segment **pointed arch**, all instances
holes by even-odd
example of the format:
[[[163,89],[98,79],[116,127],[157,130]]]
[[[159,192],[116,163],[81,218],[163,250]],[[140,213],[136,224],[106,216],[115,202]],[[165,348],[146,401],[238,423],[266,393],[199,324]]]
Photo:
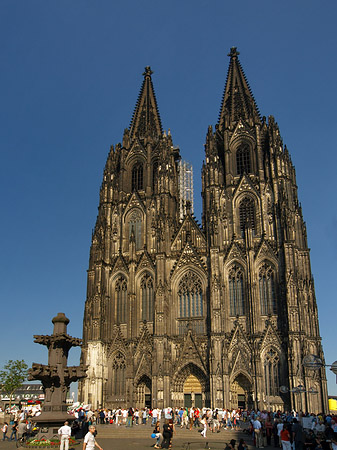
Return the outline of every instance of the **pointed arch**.
[[[279,388],[281,384],[280,369],[280,356],[278,352],[274,347],[271,347],[263,353],[263,362],[264,384],[265,394],[268,396],[275,396],[279,395]]]
[[[251,164],[250,147],[247,143],[243,143],[237,148],[236,153],[236,167],[237,175],[243,175],[244,173],[248,173],[247,174],[251,172]]]
[[[132,169],[131,179],[132,183],[132,191],[137,191],[142,190],[144,186],[143,173],[143,164],[139,161],[134,164],[134,165]]]
[[[135,240],[136,251],[142,249],[143,245],[143,235],[142,231],[143,219],[143,214],[141,210],[137,208],[133,208],[127,215],[126,220],[126,222],[128,226],[128,243],[130,240],[130,238],[133,233]]]
[[[126,360],[125,356],[122,352],[118,351],[112,356],[111,367],[111,392],[113,396],[123,396],[125,393],[125,382]]]
[[[145,272],[141,279],[140,284],[141,298],[142,316],[142,320],[145,320],[149,322],[153,322],[154,308],[154,284],[153,277],[147,272]]]
[[[114,290],[115,295],[116,311],[116,322],[119,324],[126,323],[127,319],[127,299],[128,295],[127,288],[127,281],[125,277],[121,275],[116,280]]]
[[[184,366],[178,371],[175,374],[173,378],[173,385],[175,390],[179,392],[183,392],[183,387],[185,382],[190,375],[194,375],[197,378],[201,385],[203,392],[208,391],[209,387],[209,381],[205,373],[199,366],[194,363],[190,362]]]
[[[193,270],[189,270],[182,276],[179,282],[178,287],[178,318],[201,317],[203,314],[203,295],[202,282],[199,276]]]
[[[243,236],[246,228],[250,228],[254,235],[256,232],[256,220],[255,203],[253,199],[249,196],[245,196],[240,202],[239,207],[239,216],[241,235]]]
[[[259,289],[260,301],[261,315],[275,314],[277,312],[276,295],[275,271],[273,267],[265,260],[259,269]]]
[[[230,316],[241,316],[245,314],[245,296],[244,275],[244,271],[240,265],[235,264],[229,269],[228,280],[229,289],[230,309]]]

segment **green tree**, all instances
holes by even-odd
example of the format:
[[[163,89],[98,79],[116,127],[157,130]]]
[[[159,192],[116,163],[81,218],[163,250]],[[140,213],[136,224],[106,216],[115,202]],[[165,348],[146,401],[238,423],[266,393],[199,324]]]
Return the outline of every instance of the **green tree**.
[[[0,388],[2,392],[8,395],[10,400],[9,406],[11,409],[12,399],[13,395],[16,390],[22,386],[23,382],[27,379],[28,371],[27,372],[28,367],[24,360],[9,360],[5,366],[4,364],[4,369],[0,371]]]

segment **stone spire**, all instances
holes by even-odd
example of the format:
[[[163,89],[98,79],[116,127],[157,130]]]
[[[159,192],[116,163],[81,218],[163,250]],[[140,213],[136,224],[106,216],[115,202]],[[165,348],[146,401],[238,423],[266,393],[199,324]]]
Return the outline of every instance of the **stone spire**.
[[[228,55],[230,58],[230,62],[219,118],[219,129],[223,130],[236,124],[241,119],[247,121],[250,125],[254,125],[256,123],[260,123],[260,114],[254,98],[238,58],[239,53],[235,47],[232,47]]]
[[[151,76],[153,73],[148,65],[143,73],[144,79],[136,105],[130,126],[130,136],[132,140],[136,138],[142,139],[146,136],[150,136],[156,138],[160,137],[162,134],[162,127],[152,80]]]

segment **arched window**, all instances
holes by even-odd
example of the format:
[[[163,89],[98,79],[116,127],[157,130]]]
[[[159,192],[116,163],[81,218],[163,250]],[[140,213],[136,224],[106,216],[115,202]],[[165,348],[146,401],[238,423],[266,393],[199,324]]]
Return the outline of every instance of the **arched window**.
[[[133,233],[135,240],[135,244],[136,250],[138,250],[142,249],[142,213],[138,210],[136,209],[131,212],[128,217],[129,231],[129,241],[132,233]]]
[[[126,323],[127,319],[127,283],[124,277],[120,277],[116,282],[115,287],[115,294],[117,309],[117,323]]]
[[[242,315],[246,314],[245,313],[245,299],[244,286],[243,273],[241,268],[237,266],[233,266],[230,270],[229,275],[229,283],[230,305],[230,316]]]
[[[260,295],[261,313],[262,315],[275,314],[276,312],[275,282],[275,277],[273,269],[267,264],[263,264],[259,272],[259,287]]]
[[[158,161],[156,161],[153,163],[152,174],[152,188],[153,192],[156,192],[157,190],[157,184],[158,174],[158,170],[159,164],[158,166]]]
[[[264,366],[264,370],[265,392],[266,396],[274,396],[279,395],[280,379],[280,363],[278,354],[271,348],[265,355]]]
[[[112,376],[111,378],[112,388],[111,390],[113,395],[118,396],[125,394],[125,368],[126,370],[125,356],[120,352],[118,352],[113,361],[112,366]]]
[[[236,153],[237,175],[242,175],[243,173],[247,173],[247,174],[251,172],[250,151],[249,145],[245,144],[242,144],[238,149]]]
[[[153,281],[152,277],[148,274],[147,274],[142,278],[140,286],[141,288],[142,310],[142,320],[153,322],[154,304],[154,298]]]
[[[203,315],[202,288],[202,284],[200,279],[193,271],[188,271],[182,278],[179,284],[178,292],[179,302],[179,317],[182,318],[195,317],[199,317]]]
[[[256,229],[255,212],[255,207],[253,199],[249,197],[245,197],[240,203],[239,209],[240,227],[241,232],[242,236],[244,236],[244,232],[246,228],[250,228],[252,231],[254,236],[255,234]]]
[[[142,190],[143,188],[143,165],[140,163],[136,163],[133,168],[132,171],[132,191]]]

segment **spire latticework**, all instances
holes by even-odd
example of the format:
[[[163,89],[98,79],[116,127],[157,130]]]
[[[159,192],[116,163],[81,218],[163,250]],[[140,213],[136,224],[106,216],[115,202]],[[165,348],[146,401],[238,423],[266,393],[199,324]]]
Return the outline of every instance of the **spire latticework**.
[[[153,73],[148,65],[143,73],[144,79],[134,112],[130,126],[130,136],[132,140],[136,138],[142,139],[146,136],[150,136],[156,138],[162,135],[162,127],[152,80],[151,75]]]
[[[238,58],[239,53],[235,47],[232,47],[228,56],[230,56],[230,62],[219,118],[219,128],[222,129],[235,124],[241,119],[246,121],[252,124],[256,123],[260,123],[260,116],[258,108]]]

